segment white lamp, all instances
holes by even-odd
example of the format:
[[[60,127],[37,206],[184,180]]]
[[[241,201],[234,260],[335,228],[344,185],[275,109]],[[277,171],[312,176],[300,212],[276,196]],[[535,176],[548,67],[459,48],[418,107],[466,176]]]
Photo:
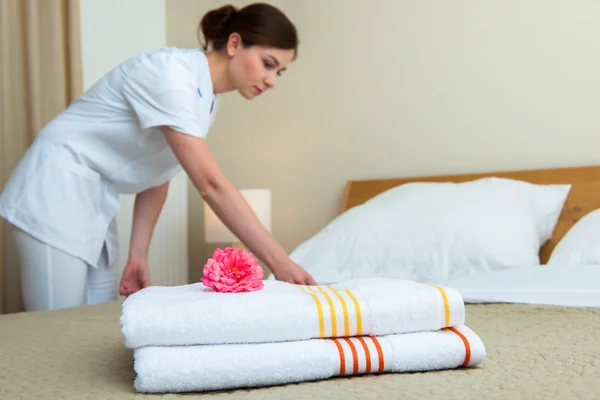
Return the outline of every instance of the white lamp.
[[[240,248],[244,248],[240,241],[220,220],[208,204],[204,203],[204,216],[205,242],[210,243],[228,243]],[[240,191],[260,221],[270,234],[271,231],[271,191],[268,189],[244,189]]]

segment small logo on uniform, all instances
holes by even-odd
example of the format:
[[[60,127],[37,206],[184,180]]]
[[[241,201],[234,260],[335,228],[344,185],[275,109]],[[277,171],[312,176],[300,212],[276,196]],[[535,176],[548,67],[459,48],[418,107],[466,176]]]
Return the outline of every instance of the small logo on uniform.
[[[198,87],[197,89],[197,92],[199,95],[201,99],[203,97],[202,93]]]

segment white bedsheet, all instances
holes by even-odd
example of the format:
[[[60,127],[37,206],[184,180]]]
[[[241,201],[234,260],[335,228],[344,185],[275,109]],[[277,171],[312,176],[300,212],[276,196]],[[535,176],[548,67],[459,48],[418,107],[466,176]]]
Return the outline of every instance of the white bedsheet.
[[[529,304],[588,307],[600,307],[600,265],[559,265],[545,266],[531,267],[471,274],[465,276],[453,278],[446,282],[444,286],[456,288],[462,295],[465,303],[499,303],[503,302]]]
[[[600,265],[558,265],[515,266],[511,269],[475,273],[457,277],[452,277],[443,282],[423,282],[437,284],[457,289],[460,293],[465,303],[514,303],[582,307],[600,307]],[[321,285],[336,284],[333,280],[317,281]],[[267,279],[275,279],[272,275]]]

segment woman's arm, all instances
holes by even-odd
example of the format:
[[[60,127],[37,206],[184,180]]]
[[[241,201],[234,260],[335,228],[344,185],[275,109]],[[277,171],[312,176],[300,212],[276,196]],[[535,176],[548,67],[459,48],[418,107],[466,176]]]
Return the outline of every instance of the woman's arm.
[[[150,242],[158,219],[166,199],[169,186],[169,181],[159,186],[151,188],[137,194],[135,199],[129,250],[129,259],[147,262]]]
[[[159,186],[151,188],[137,194],[135,199],[129,250],[129,256],[123,272],[119,287],[119,294],[128,296],[146,287],[150,286],[150,275],[148,263],[148,259],[149,247],[155,226],[167,196],[169,181]]]
[[[164,134],[179,161],[202,197],[226,226],[260,259],[264,261],[271,270],[277,279],[300,284],[316,284],[312,277],[290,259],[285,251],[269,233],[259,220],[241,193],[222,173],[203,139],[180,133],[168,127],[162,127]]]

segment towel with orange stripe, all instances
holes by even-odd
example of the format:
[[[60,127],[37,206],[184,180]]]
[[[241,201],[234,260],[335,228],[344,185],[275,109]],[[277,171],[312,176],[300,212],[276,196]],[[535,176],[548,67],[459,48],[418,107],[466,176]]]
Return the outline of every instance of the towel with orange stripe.
[[[418,372],[478,366],[485,359],[486,351],[481,339],[465,325],[433,331],[381,336],[361,336],[272,343],[161,347],[151,346],[135,350],[135,368],[137,375],[134,384],[135,390],[143,393],[194,392],[279,385],[320,380],[342,376],[352,376],[368,374]]]
[[[473,367],[482,363],[486,356],[485,346],[479,336],[465,325],[465,306],[459,293],[451,288],[421,284],[410,281],[378,278],[355,280],[327,286],[306,286],[266,280],[264,290],[248,293],[217,293],[199,284],[171,287],[150,287],[131,296],[124,301],[121,323],[127,346],[134,348],[135,390],[142,393],[197,392],[278,385],[366,374],[416,372]]]
[[[463,325],[465,321],[465,306],[460,293],[455,289],[422,284],[411,281],[383,278],[353,280],[326,286],[300,286],[272,280],[264,281],[265,287],[259,291],[247,293],[218,293],[200,283],[171,287],[150,287],[127,298],[122,307],[121,325],[126,347],[137,348],[148,346],[170,346],[244,343],[261,343],[361,336],[379,336],[392,334],[430,331]]]

